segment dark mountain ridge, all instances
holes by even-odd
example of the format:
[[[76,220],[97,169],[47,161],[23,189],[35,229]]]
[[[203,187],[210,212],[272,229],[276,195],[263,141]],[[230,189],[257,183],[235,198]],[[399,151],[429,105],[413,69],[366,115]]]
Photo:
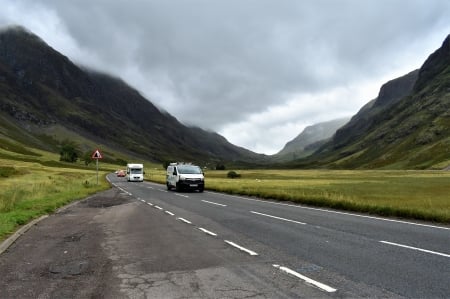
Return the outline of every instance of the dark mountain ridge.
[[[98,139],[111,145],[119,150],[123,149],[129,152],[155,161],[170,160],[213,161],[262,161],[266,157],[233,145],[220,135],[197,128],[185,126],[168,113],[163,113],[150,102],[120,79],[79,67],[50,47],[38,37],[21,27],[14,27],[0,32],[0,106],[3,118],[14,122],[20,127],[29,131],[33,129],[44,135],[49,127],[58,125],[85,137]],[[53,149],[47,137],[36,134],[33,144],[45,149]],[[9,135],[5,128],[3,135]],[[45,142],[39,137],[45,137]]]

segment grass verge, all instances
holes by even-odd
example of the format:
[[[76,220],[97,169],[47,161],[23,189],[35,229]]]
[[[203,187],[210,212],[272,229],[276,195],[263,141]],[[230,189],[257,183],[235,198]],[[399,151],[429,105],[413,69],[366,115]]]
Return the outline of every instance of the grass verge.
[[[98,186],[96,172],[92,170],[55,167],[50,167],[37,163],[23,162],[0,159],[0,163],[3,165],[0,170],[3,175],[0,178],[0,188],[2,191],[0,194],[0,241],[4,239],[13,232],[20,226],[25,224],[33,219],[45,214],[51,213],[62,206],[67,204],[75,200],[80,199],[97,192],[109,188],[109,184],[103,179],[99,180]],[[99,172],[100,178],[104,178],[106,172]]]

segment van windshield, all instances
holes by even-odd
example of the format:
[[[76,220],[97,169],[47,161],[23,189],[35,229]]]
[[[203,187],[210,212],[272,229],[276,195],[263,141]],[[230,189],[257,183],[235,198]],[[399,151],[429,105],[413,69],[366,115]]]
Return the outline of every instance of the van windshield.
[[[202,172],[200,168],[201,167],[190,165],[179,165],[178,168],[178,172],[181,174],[201,174]]]
[[[142,174],[142,168],[131,168],[130,171],[131,174]]]

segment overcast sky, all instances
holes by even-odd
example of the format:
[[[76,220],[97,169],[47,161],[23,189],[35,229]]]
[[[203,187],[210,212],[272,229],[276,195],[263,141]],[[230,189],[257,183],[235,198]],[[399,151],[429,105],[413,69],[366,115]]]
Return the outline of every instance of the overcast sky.
[[[450,0],[188,0],[0,0],[0,26],[15,24],[21,25],[38,35],[51,46],[77,63],[118,76],[137,89],[155,105],[175,116],[184,123],[220,133],[232,143],[260,153],[272,154],[281,150],[286,143],[298,135],[306,126],[354,114],[366,103],[377,96],[380,85],[420,67],[428,56],[439,47],[450,32]]]

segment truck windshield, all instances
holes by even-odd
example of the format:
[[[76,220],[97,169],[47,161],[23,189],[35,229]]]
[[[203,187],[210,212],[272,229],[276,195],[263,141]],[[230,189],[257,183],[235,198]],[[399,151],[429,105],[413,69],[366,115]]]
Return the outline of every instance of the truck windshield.
[[[201,167],[190,165],[179,165],[178,168],[178,172],[181,174],[201,174],[202,172],[200,168]]]
[[[131,174],[142,174],[142,168],[131,168],[130,171]]]

